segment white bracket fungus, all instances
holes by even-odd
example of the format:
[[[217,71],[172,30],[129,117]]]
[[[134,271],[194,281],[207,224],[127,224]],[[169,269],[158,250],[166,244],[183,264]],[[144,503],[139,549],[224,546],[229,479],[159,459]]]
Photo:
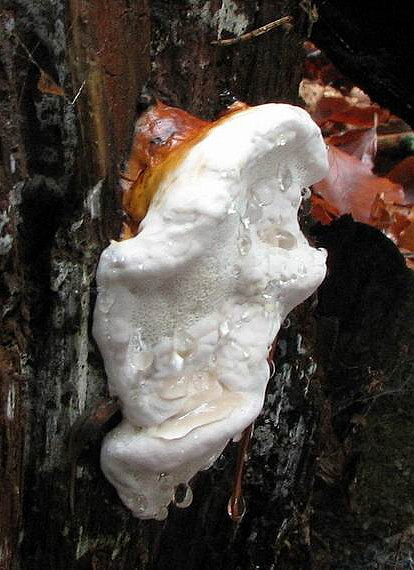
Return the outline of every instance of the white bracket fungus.
[[[302,189],[325,177],[328,168],[326,148],[318,128],[303,109],[285,104],[267,104],[242,110],[218,121],[186,151],[182,159],[161,178],[155,195],[135,237],[111,244],[101,255],[97,275],[99,293],[94,318],[93,332],[103,356],[111,394],[120,398],[124,419],[104,440],[101,457],[102,469],[126,506],[139,518],[164,520],[177,487],[187,483],[198,471],[210,467],[228,442],[242,432],[260,413],[269,376],[268,351],[286,315],[316,290],[325,275],[325,252],[311,247],[300,230],[297,218]],[[177,506],[188,506],[191,502],[190,487]]]

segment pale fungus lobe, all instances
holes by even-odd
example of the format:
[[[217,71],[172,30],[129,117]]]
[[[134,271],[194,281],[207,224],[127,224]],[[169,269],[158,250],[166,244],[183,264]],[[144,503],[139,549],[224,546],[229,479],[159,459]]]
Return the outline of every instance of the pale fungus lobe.
[[[171,501],[181,508],[190,505],[192,496],[188,483],[198,471],[210,467],[230,440],[237,437],[260,413],[269,376],[268,351],[286,315],[315,291],[325,277],[325,252],[311,247],[299,228],[297,216],[303,189],[325,177],[328,168],[326,148],[318,128],[303,109],[281,103],[239,108],[209,125],[178,110],[181,136],[168,117],[168,107],[158,104],[138,120],[132,157],[123,176],[124,206],[129,219],[121,242],[112,242],[101,255],[97,273],[98,295],[92,331],[103,356],[111,394],[120,399],[124,420],[104,438],[100,462],[105,475],[116,488],[124,504],[139,518],[166,519]],[[156,147],[152,155],[148,150],[151,144]]]

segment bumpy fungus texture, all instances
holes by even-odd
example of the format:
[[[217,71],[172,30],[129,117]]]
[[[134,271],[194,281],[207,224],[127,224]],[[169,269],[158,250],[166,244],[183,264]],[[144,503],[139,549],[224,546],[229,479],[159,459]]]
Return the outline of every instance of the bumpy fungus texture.
[[[130,215],[124,236],[135,236],[111,244],[101,255],[97,275],[99,292],[94,318],[94,334],[103,355],[111,394],[120,398],[124,419],[104,440],[101,457],[102,469],[126,506],[139,518],[165,519],[171,501],[182,507],[192,502],[188,482],[198,471],[211,466],[231,438],[236,438],[260,413],[269,376],[267,354],[285,316],[316,289],[325,276],[325,252],[310,247],[298,226],[297,213],[303,188],[321,179],[327,172],[327,153],[319,129],[302,108],[281,104],[268,104],[236,111],[209,125],[175,109],[185,120],[187,135],[181,137],[166,117],[157,117],[157,107],[150,109],[138,123],[134,144],[137,154],[128,164],[129,177],[124,174],[126,211]],[[163,133],[156,159],[142,143],[152,141],[154,130]]]

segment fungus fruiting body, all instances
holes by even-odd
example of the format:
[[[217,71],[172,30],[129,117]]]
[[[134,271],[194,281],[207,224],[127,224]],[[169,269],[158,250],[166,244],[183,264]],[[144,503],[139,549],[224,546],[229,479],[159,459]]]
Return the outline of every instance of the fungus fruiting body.
[[[304,110],[286,104],[270,104],[238,110],[210,125],[200,121],[198,134],[189,128],[190,137],[149,169],[138,164],[136,176],[141,198],[128,195],[128,203],[137,205],[142,221],[119,242],[112,242],[102,254],[97,271],[98,294],[93,331],[104,359],[111,394],[120,398],[124,420],[103,440],[101,467],[126,506],[139,518],[165,519],[174,496],[197,472],[212,465],[230,439],[237,437],[260,413],[269,376],[268,351],[286,315],[316,289],[325,276],[325,252],[311,247],[299,228],[297,215],[302,189],[321,179],[327,172],[326,149],[319,130]],[[187,487],[175,501],[180,507],[191,503],[191,490]],[[141,196],[149,186],[150,200]]]

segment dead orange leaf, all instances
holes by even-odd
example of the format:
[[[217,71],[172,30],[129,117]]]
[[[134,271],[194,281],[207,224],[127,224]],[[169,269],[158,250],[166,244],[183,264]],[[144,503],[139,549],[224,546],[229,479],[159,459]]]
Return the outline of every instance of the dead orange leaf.
[[[414,156],[409,156],[398,163],[387,175],[390,180],[403,186],[406,199],[407,203],[414,203]]]
[[[319,101],[313,114],[314,120],[321,126],[328,122],[345,124],[368,128],[374,126],[376,122],[381,123],[386,122],[390,116],[390,112],[375,104],[363,105],[353,104],[348,97],[341,96],[329,97],[324,96]]]
[[[52,77],[43,70],[40,70],[40,75],[39,79],[37,83],[37,88],[43,93],[47,93],[62,96],[64,95],[64,90],[56,83]]]
[[[325,225],[329,224],[335,219],[340,216],[339,211],[323,198],[314,193],[313,193],[311,197],[311,213],[312,217]]]
[[[375,126],[367,129],[351,129],[341,133],[332,135],[326,139],[326,142],[331,145],[332,144],[336,147],[360,160],[371,169],[373,168],[377,147],[377,130]]]
[[[355,157],[349,155],[332,145],[328,150],[330,169],[327,177],[313,186],[314,193],[329,203],[328,212],[335,208],[340,215],[350,213],[356,221],[372,224],[371,211],[377,195],[383,195],[387,202],[402,202],[404,198],[402,188],[386,178],[375,176],[368,167]]]
[[[403,249],[409,252],[414,252],[414,223],[412,220],[409,225],[401,232],[398,238],[398,246]]]

